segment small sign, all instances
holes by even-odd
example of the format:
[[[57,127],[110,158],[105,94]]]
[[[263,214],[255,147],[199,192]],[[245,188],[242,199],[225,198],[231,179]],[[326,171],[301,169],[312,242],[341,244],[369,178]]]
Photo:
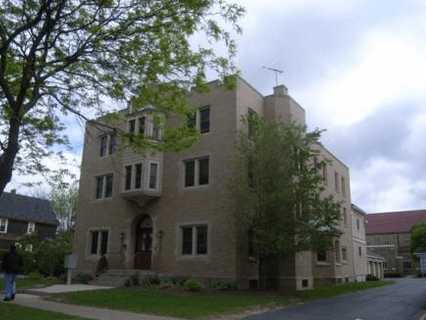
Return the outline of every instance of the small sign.
[[[77,255],[75,254],[72,254],[65,256],[64,267],[67,269],[76,269],[77,267]]]

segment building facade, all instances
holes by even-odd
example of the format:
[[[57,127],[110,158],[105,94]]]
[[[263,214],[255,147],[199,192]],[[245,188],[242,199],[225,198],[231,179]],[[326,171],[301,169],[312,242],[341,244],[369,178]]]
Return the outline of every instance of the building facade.
[[[52,209],[49,201],[42,199],[16,194],[15,192],[4,192],[0,197],[0,251],[7,251],[10,245],[16,243],[22,237],[29,234],[37,234],[43,239],[54,238],[58,224],[55,214]]]
[[[351,207],[352,219],[353,250],[354,260],[354,268],[355,276],[357,281],[365,281],[368,273],[367,264],[367,255],[366,230],[365,224],[366,213],[360,208],[352,203]]]
[[[120,143],[112,133],[105,133],[89,122],[86,129],[82,162],[74,247],[78,258],[78,270],[82,272],[93,272],[100,255],[106,255],[111,269],[126,269],[149,270],[161,275],[235,281],[243,288],[257,285],[257,262],[250,258],[248,244],[237,239],[233,221],[233,201],[226,183],[233,173],[233,162],[239,130],[243,129],[242,117],[252,112],[271,120],[292,121],[305,125],[305,111],[288,94],[284,86],[275,86],[273,95],[263,96],[247,82],[239,77],[236,87],[231,90],[223,88],[217,81],[211,82],[207,93],[192,93],[189,97],[190,104],[197,107],[198,111],[193,121],[201,136],[198,142],[189,149],[179,152],[146,152],[142,155],[130,150],[120,148]],[[323,146],[318,144],[322,157],[330,161],[323,171],[326,195],[332,195],[342,203],[341,237],[335,241],[335,249],[328,252],[301,252],[296,255],[285,275],[280,280],[280,286],[302,289],[313,288],[314,282],[342,282],[355,280],[353,257],[351,205],[349,169]],[[157,128],[152,118],[152,109],[147,108],[133,113],[127,109],[126,121],[120,125],[123,130],[156,138],[161,138],[161,128]]]
[[[414,210],[412,211],[389,212],[383,213],[375,213],[367,215],[367,241],[368,247],[374,249],[374,251],[385,258],[385,263],[384,274],[411,274],[415,272],[412,262],[411,245],[410,247],[411,235],[411,229],[417,222],[426,222],[426,210]]]

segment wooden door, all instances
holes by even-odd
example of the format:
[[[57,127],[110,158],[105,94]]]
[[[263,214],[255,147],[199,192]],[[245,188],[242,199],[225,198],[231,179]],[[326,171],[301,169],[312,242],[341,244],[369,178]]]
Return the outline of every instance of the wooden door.
[[[136,237],[135,256],[135,268],[138,269],[147,270],[151,269],[152,244],[152,236],[153,230],[150,218],[146,218],[150,221],[143,220],[137,227]]]

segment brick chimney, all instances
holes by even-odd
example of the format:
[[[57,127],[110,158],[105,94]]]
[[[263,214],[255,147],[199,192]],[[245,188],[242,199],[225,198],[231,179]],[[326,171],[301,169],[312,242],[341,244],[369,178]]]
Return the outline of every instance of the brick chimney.
[[[274,94],[276,96],[283,96],[288,94],[288,90],[286,86],[284,85],[278,85],[273,88]]]

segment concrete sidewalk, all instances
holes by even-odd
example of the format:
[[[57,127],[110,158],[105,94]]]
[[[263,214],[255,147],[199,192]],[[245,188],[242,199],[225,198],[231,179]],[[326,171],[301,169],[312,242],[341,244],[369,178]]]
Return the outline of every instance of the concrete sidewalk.
[[[177,318],[166,317],[133,313],[129,312],[120,311],[73,305],[54,302],[45,300],[38,296],[26,294],[17,294],[15,302],[8,302],[23,306],[48,311],[60,313],[68,315],[81,317],[89,319],[108,320],[177,320]]]

